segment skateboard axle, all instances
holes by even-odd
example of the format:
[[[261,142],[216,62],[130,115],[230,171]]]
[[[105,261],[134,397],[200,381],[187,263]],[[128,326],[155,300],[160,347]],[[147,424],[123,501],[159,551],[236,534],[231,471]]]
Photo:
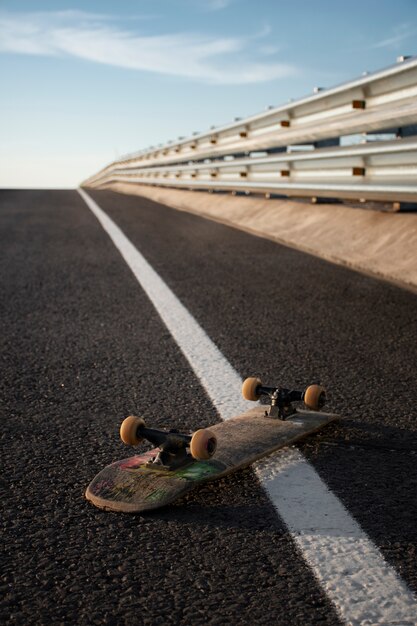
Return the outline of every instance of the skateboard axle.
[[[187,460],[191,460],[191,456],[186,449],[190,444],[191,440],[191,435],[186,435],[175,430],[167,431],[149,428],[145,426],[139,426],[137,430],[137,436],[146,439],[156,446],[160,447],[160,450],[152,462],[152,465],[159,465],[171,469],[178,467],[184,464]]]
[[[271,387],[260,385],[256,388],[256,393],[260,395],[269,396],[271,403],[268,415],[269,417],[276,418],[283,420],[287,419],[290,415],[294,414],[296,410],[291,403],[297,401],[302,401],[304,398],[304,392],[296,390],[292,390],[280,387]]]
[[[138,426],[137,433],[138,437],[146,439],[157,446],[164,446],[176,448],[183,448],[190,444],[191,440],[191,435],[184,434],[174,430],[167,431],[149,428],[145,426]]]

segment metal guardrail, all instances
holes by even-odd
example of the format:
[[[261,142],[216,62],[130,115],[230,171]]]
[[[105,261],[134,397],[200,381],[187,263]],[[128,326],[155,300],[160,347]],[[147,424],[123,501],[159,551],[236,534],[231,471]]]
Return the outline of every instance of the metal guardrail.
[[[100,177],[98,181],[100,185],[121,182],[136,184],[148,184],[193,189],[234,190],[302,196],[314,196],[385,200],[417,202],[417,137],[386,142],[379,142],[357,146],[337,148],[324,148],[302,153],[282,153],[260,157],[155,167],[116,169]]]
[[[230,183],[221,181],[215,182],[208,182],[204,186],[204,190],[227,191],[249,193],[264,193],[268,197],[273,194],[297,197],[310,197],[314,202],[318,198],[340,198],[363,202],[370,200],[415,203],[417,199],[416,186],[408,185],[399,185],[397,180],[389,181],[379,184],[375,182],[362,182],[353,184],[333,183],[318,179],[317,181],[290,184],[286,183],[259,183],[255,182],[247,183],[238,182]],[[187,184],[178,184],[175,179],[168,179],[157,185],[190,189],[203,189],[202,184],[194,181]],[[110,181],[114,183],[120,182],[129,184],[149,184],[147,180],[139,177],[127,180],[116,175]]]
[[[289,147],[299,144],[310,144],[311,149],[319,142],[356,133],[374,133],[381,130],[394,129],[398,137],[405,133],[403,128],[417,123],[417,56],[394,66],[306,98],[177,142],[123,157],[83,183],[92,186],[100,186],[111,181],[153,184],[186,188],[240,190],[293,195],[389,200],[409,202],[417,202],[417,137],[351,147],[319,148],[299,153],[288,153]],[[269,154],[262,158],[231,158],[258,151],[284,148],[288,151]]]

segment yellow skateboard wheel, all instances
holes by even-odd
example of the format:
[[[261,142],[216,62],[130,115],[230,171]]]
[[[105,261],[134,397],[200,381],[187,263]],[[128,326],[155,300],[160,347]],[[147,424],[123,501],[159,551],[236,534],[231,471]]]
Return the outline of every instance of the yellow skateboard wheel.
[[[130,445],[134,446],[139,444],[144,439],[137,436],[137,432],[139,427],[145,427],[145,422],[142,418],[134,416],[129,416],[123,420],[120,429],[120,436],[122,440],[126,445]]]
[[[243,382],[242,389],[242,394],[244,399],[251,401],[256,401],[260,398],[260,394],[256,393],[256,390],[258,386],[262,385],[262,381],[258,378],[252,377],[247,379]]]
[[[304,396],[304,404],[309,408],[313,410],[317,410],[321,409],[324,405],[326,400],[326,390],[322,386],[315,384],[308,386],[305,391]]]
[[[190,452],[193,458],[197,460],[206,460],[210,458],[214,455],[217,445],[217,438],[209,429],[199,429],[193,435],[190,444]]]

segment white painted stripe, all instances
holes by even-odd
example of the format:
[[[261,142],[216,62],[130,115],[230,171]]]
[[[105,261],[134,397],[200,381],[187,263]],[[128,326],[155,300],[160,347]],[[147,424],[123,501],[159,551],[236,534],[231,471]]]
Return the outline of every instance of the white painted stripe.
[[[296,448],[291,448],[258,462],[254,468],[268,494],[291,533],[300,551],[314,572],[329,598],[333,601],[340,616],[353,626],[378,625],[416,626],[417,622],[417,604],[411,593],[392,568],[384,560],[381,554],[339,500],[327,487],[314,469]]]
[[[331,493],[313,468],[296,449],[285,449],[256,465],[256,472],[297,546],[344,622],[353,626],[390,625],[417,626],[417,602],[412,594],[335,495]],[[158,275],[117,226],[82,189],[78,191],[122,255],[181,349],[223,419],[228,419],[248,406],[243,400],[235,401],[240,395],[241,378],[198,324]]]

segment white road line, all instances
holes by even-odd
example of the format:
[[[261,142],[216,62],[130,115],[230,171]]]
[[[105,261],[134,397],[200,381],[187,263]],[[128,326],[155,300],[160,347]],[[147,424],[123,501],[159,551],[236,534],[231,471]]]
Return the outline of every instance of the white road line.
[[[385,562],[381,554],[336,496],[328,489],[314,469],[297,449],[293,448],[258,462],[256,472],[268,494],[289,529],[296,544],[329,598],[333,601],[339,614],[349,625],[382,625],[415,626],[417,622],[417,603],[410,592],[391,567]]]
[[[256,472],[299,550],[335,607],[342,621],[353,626],[417,626],[417,602],[411,592],[338,499],[332,494],[316,472],[297,449],[286,449],[257,464]],[[248,403],[240,399],[241,378],[174,294],[118,227],[81,188],[79,192],[115,245],[150,299],[199,379],[223,419],[227,419],[245,409]]]

